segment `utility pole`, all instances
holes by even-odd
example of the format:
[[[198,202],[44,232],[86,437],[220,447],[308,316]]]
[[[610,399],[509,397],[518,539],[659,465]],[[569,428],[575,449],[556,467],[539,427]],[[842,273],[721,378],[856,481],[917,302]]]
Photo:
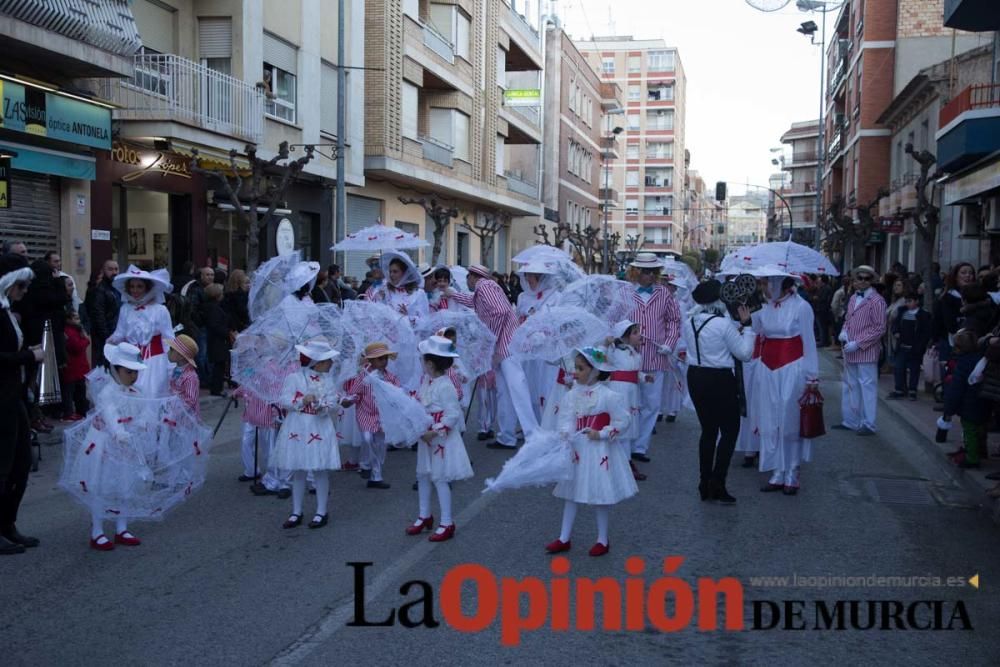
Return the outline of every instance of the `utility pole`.
[[[336,171],[335,206],[335,219],[334,240],[338,239],[338,229],[340,233],[339,239],[346,235],[346,167],[345,162],[346,156],[345,145],[346,123],[346,85],[345,42],[346,0],[338,0],[337,88],[337,104]]]

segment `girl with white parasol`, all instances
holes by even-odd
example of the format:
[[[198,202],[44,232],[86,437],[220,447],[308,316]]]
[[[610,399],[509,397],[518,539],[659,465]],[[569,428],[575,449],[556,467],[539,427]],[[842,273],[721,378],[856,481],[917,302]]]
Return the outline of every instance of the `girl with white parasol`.
[[[175,335],[169,313],[164,305],[164,295],[173,289],[168,272],[164,269],[148,272],[130,264],[128,270],[119,274],[113,281],[113,287],[122,294],[123,300],[116,328],[107,342],[114,344],[125,342],[140,348],[144,366],[135,384],[136,389],[144,396],[155,397],[168,395],[171,369],[167,354],[168,345]]]
[[[528,318],[541,315],[557,301],[557,296],[564,285],[562,280],[556,275],[554,262],[547,262],[539,257],[521,267],[517,272],[522,290],[518,296],[515,310],[520,324],[524,323]],[[557,367],[542,361],[525,361],[523,366],[531,397],[532,407],[537,418],[540,422],[545,406],[545,401],[557,376]]]
[[[380,267],[387,280],[383,284],[370,287],[365,296],[368,300],[388,305],[398,312],[408,317],[412,327],[419,319],[428,315],[430,311],[427,295],[423,288],[424,280],[412,259],[405,253],[393,251],[382,252]]]

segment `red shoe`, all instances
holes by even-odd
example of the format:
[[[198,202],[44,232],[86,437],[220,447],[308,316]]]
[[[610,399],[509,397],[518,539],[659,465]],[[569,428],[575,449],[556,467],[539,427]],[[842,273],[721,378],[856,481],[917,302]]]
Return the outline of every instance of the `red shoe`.
[[[602,556],[606,554],[610,551],[610,546],[597,542],[589,551],[589,555],[592,557],[597,557]]]
[[[41,420],[37,420],[31,423],[31,428],[35,430],[42,433],[50,433],[54,428]]]
[[[418,517],[419,524],[414,524],[409,526],[405,529],[405,533],[412,536],[417,535],[425,530],[432,530],[434,518],[432,514],[431,516],[425,518],[423,517]]]
[[[443,532],[435,532],[429,537],[429,541],[434,542],[441,542],[449,540],[453,538],[455,533],[456,527],[454,523],[447,526],[439,526],[439,529],[443,528]]]
[[[341,465],[341,470],[348,471],[355,471],[359,469],[359,463],[354,463],[346,462]]]
[[[114,543],[103,534],[102,534],[95,538],[90,538],[90,547],[95,550],[102,551],[110,551],[114,549]]]
[[[559,539],[558,539],[546,545],[545,549],[547,553],[552,554],[560,553],[569,551],[571,547],[571,541],[563,542]]]
[[[121,544],[127,546],[137,546],[141,544],[141,540],[129,531],[127,530],[116,534],[114,540],[116,544]]]

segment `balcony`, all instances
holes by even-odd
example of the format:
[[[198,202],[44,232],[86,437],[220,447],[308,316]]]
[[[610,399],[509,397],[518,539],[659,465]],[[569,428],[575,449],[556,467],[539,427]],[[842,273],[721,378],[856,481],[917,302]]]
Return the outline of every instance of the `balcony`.
[[[786,165],[786,169],[791,168],[805,166],[812,164],[813,166],[818,160],[818,151],[805,151],[793,154],[791,162]]]
[[[454,147],[429,136],[424,135],[420,135],[420,140],[423,146],[423,158],[450,168],[453,168],[453,159]]]
[[[667,178],[645,177],[645,187],[646,191],[654,191],[661,190],[664,192],[672,192],[673,186],[672,180]]]
[[[100,96],[120,107],[113,112],[114,118],[119,120],[176,122],[254,143],[260,143],[263,138],[265,96],[260,90],[241,80],[172,54],[149,54],[134,56],[134,73],[130,79],[102,79],[96,81]]]
[[[944,0],[944,25],[950,28],[975,32],[982,32],[1000,30],[1000,17],[995,0]]]
[[[995,152],[1000,150],[1000,84],[977,84],[968,87],[941,109],[939,119],[939,130],[936,136],[938,163],[943,171],[953,173],[962,169]]]
[[[609,136],[603,137],[601,142],[602,146],[601,155],[603,160],[616,160],[621,157],[620,148],[617,136]]]
[[[619,192],[613,188],[600,188],[599,191],[598,198],[602,201],[614,202],[618,200]],[[637,211],[633,209],[627,214],[633,215],[637,213]]]
[[[423,27],[423,39],[424,43],[428,48],[450,64],[454,64],[454,46],[449,40],[434,29],[429,24],[425,23]]]
[[[506,170],[504,175],[507,183],[507,188],[512,192],[534,199],[538,198],[539,191],[537,183],[534,183],[525,178],[522,173],[518,171]]]
[[[531,26],[521,12],[526,11],[527,7],[523,0],[503,0],[504,7],[501,11],[501,27],[511,39],[512,44],[508,55],[515,63],[515,69],[521,70],[530,69],[541,71],[543,66],[541,38],[537,29]]]

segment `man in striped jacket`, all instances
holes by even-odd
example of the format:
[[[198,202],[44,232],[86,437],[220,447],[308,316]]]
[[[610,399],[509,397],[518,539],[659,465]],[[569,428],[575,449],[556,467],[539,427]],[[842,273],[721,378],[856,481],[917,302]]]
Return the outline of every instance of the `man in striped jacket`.
[[[668,289],[659,283],[659,275],[663,265],[660,259],[652,252],[639,252],[630,266],[635,272],[633,297],[634,307],[629,319],[640,325],[643,341],[641,349],[642,358],[641,409],[637,436],[633,442],[632,459],[649,462],[647,454],[651,437],[661,405],[664,377],[671,367],[670,358],[680,334],[680,313],[677,303]]]
[[[843,329],[839,336],[843,351],[844,366],[842,400],[842,423],[832,428],[852,430],[863,437],[875,434],[878,372],[878,364],[881,348],[881,341],[886,329],[886,303],[872,286],[876,274],[871,267],[862,265],[853,270],[853,287],[855,291],[848,302]]]
[[[492,277],[488,268],[475,263],[468,268],[467,284],[472,293],[468,294],[448,290],[447,296],[457,303],[473,309],[482,322],[494,333],[497,339],[493,363],[496,377],[498,434],[495,442],[486,446],[493,448],[511,449],[516,447],[517,439],[515,434],[518,423],[526,437],[539,426],[532,407],[526,377],[520,365],[508,358],[508,347],[517,325],[517,317],[504,291]]]

